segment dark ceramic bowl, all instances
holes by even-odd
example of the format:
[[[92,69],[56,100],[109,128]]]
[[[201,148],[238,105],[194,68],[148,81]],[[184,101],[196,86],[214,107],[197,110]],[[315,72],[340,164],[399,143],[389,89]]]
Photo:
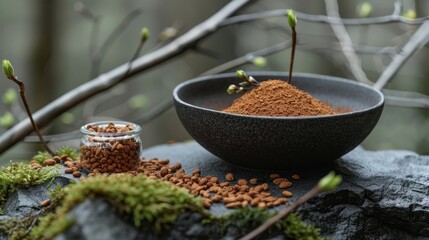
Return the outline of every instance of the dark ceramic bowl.
[[[237,84],[241,81],[235,77],[235,73],[228,73],[193,79],[182,83],[175,88],[173,94],[177,113],[182,123],[191,136],[201,145],[213,154],[230,163],[245,168],[263,170],[278,170],[294,168],[308,168],[331,164],[335,160],[353,149],[361,143],[373,129],[380,117],[384,104],[384,98],[381,92],[368,86],[344,79],[335,77],[311,74],[294,74],[292,84],[335,108],[349,108],[350,112],[332,115],[307,117],[269,117],[232,114],[221,111],[229,105],[240,95],[227,95],[226,90],[230,84]],[[260,81],[271,79],[280,79],[287,80],[287,73],[277,72],[256,72],[248,74]]]

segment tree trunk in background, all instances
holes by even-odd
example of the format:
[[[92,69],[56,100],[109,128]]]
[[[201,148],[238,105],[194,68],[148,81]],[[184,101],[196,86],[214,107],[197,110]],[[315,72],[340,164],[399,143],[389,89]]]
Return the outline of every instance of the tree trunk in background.
[[[38,1],[36,12],[37,16],[36,17],[33,45],[32,52],[30,59],[30,66],[31,80],[32,84],[30,84],[33,94],[30,99],[31,110],[34,111],[47,104],[54,95],[52,91],[54,84],[54,69],[48,68],[50,59],[52,55],[54,46],[55,33],[56,11],[57,1],[53,0],[40,0]]]

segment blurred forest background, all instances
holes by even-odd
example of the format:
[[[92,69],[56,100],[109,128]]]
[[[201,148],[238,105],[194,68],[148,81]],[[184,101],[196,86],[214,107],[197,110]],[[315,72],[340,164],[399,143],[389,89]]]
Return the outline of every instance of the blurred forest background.
[[[91,60],[91,53],[98,49],[125,17],[139,8],[143,12],[134,16],[108,48],[101,51],[102,56],[99,67],[100,74],[129,61],[138,45],[141,27],[148,27],[151,35],[141,54],[156,47],[163,31],[172,25],[180,35],[212,15],[229,1],[173,0],[156,1],[116,0],[61,1],[53,0],[0,0],[0,58],[11,60],[18,77],[25,82],[30,106],[33,112],[70,90],[93,78],[97,71]],[[142,124],[144,148],[174,140],[181,141],[190,139],[177,117],[173,107],[149,122],[141,123],[144,114],[172,97],[172,90],[178,83],[197,76],[218,65],[247,53],[273,45],[290,38],[285,17],[274,17],[263,20],[225,27],[203,40],[199,46],[201,51],[191,50],[181,56],[136,76],[80,105],[58,118],[49,126],[43,129],[45,134],[58,134],[76,131],[85,123],[96,120],[109,119],[121,119]],[[402,149],[416,151],[421,154],[429,154],[429,109],[392,106],[387,105],[377,126],[363,144],[365,148],[373,150],[390,149]],[[294,71],[332,75],[354,79],[345,63],[336,38],[328,24],[307,22],[298,20],[297,31],[299,40]],[[354,44],[381,48],[400,46],[409,39],[416,26],[399,23],[346,27]],[[413,55],[385,88],[429,94],[428,68],[429,52],[426,46]],[[372,1],[349,0],[339,2],[341,18],[391,15],[395,0]],[[326,15],[324,1],[304,0],[262,0],[249,5],[239,13],[249,13],[272,9],[291,8],[304,13]],[[388,54],[361,53],[362,66],[370,80],[375,81],[383,69],[391,60]],[[24,160],[34,155],[41,147],[30,138],[0,155],[0,165],[12,160]],[[246,70],[288,71],[290,48],[266,57],[267,64],[262,67],[249,64],[241,67]],[[0,104],[1,127],[0,134],[6,130],[11,119],[7,112],[13,113],[15,123],[27,116],[20,110],[21,102],[19,98],[13,105]],[[403,11],[411,17],[429,16],[429,0],[405,0]],[[7,95],[10,88],[17,90],[17,86],[0,74],[0,96]],[[82,13],[83,6],[97,16],[97,27],[94,31],[94,20]],[[54,148],[70,143],[59,139],[52,144]],[[364,2],[370,3],[370,11],[364,14],[361,7]],[[78,143],[79,135],[75,133],[73,143]]]

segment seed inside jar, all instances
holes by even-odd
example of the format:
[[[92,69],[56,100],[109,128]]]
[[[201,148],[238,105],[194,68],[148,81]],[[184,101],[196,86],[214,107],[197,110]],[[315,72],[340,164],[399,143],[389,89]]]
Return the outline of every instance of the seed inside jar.
[[[121,173],[136,170],[140,162],[141,143],[138,136],[129,133],[135,129],[133,125],[126,125],[109,123],[106,125],[87,125],[86,130],[91,133],[83,138],[80,149],[80,160],[83,167],[90,172],[111,173]]]

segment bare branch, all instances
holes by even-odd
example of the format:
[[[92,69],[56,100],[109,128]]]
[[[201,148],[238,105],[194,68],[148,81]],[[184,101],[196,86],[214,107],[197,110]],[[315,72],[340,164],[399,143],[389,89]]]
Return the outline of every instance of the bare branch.
[[[92,67],[91,72],[91,76],[92,78],[98,75],[99,75],[101,62],[103,58],[107,51],[110,47],[126,28],[130,23],[133,20],[142,13],[142,10],[138,9],[134,9],[136,10],[131,11],[121,22],[110,34],[99,48],[94,52],[93,56],[91,56]]]
[[[384,89],[381,91],[384,93],[386,101],[386,104],[393,106],[402,107],[427,108],[429,108],[429,96],[420,93],[414,92],[410,92],[394,90]]]
[[[41,127],[45,126],[57,117],[66,111],[95,95],[108,89],[138,73],[158,65],[179,55],[200,40],[217,30],[225,19],[247,4],[251,2],[250,0],[235,0],[230,2],[216,13],[181,36],[170,43],[159,49],[145,55],[135,60],[132,64],[129,72],[125,77],[124,75],[128,68],[128,63],[122,65],[104,74],[73,89],[42,108],[33,115],[36,123]],[[33,131],[29,119],[20,122],[0,136],[0,152],[1,154]]]
[[[398,23],[402,23],[412,25],[418,25],[429,19],[429,15],[421,18],[411,19],[398,15],[387,15],[379,17],[359,18],[344,18],[341,20],[342,24],[347,25],[373,25],[377,24]],[[287,13],[287,9],[274,9],[276,10],[263,11],[255,13],[241,15],[232,17],[223,22],[222,25],[230,25],[242,23],[251,21],[255,21],[273,17],[284,17]],[[294,10],[296,15],[297,19],[304,21],[322,23],[334,24],[338,24],[338,19],[323,15],[316,15],[299,12]]]
[[[427,43],[429,42],[429,20],[423,23],[415,32],[410,38],[408,42],[404,45],[399,54],[396,55],[375,83],[373,87],[377,89],[382,89],[393,77],[397,73],[401,67],[412,55],[416,51],[421,48]]]
[[[400,16],[400,15],[403,10],[403,0],[395,0],[394,5],[394,10],[392,14],[392,16]]]
[[[326,9],[327,15],[333,19],[337,20],[337,24],[331,24],[331,28],[338,39],[343,53],[346,58],[348,62],[349,67],[353,75],[357,81],[368,84],[373,84],[368,79],[365,73],[361,67],[360,58],[356,54],[353,48],[353,43],[344,26],[341,22],[337,0],[325,0]]]

